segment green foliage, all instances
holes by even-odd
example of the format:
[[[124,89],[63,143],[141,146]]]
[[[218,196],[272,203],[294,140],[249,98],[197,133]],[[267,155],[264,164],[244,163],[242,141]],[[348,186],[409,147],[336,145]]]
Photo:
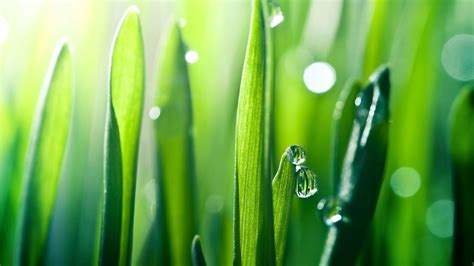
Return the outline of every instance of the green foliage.
[[[71,57],[67,44],[60,42],[51,62],[49,72],[45,80],[38,103],[34,125],[32,132],[25,174],[26,181],[25,198],[23,210],[20,241],[19,264],[24,265],[37,265],[43,263],[51,218],[56,198],[57,187],[61,172],[69,131],[72,107],[73,81],[73,75]]]
[[[113,45],[110,66],[107,118],[105,140],[105,161],[104,202],[100,256],[100,263],[106,265],[128,265],[131,260],[135,188],[138,151],[143,104],[145,71],[143,42],[138,10],[132,7],[125,13],[118,28]]]
[[[387,67],[382,67],[371,76],[369,85],[359,93],[355,103],[356,107],[355,111],[354,122],[348,147],[343,164],[341,179],[337,196],[337,202],[341,210],[340,217],[332,224],[329,230],[324,251],[321,260],[321,265],[351,265],[355,263],[364,241],[374,213],[383,178],[387,150],[389,121],[389,102],[390,88],[389,71]]]
[[[474,197],[472,191],[474,184],[473,176],[474,170],[474,87],[472,86],[466,88],[460,93],[455,102],[451,114],[451,130],[450,143],[453,173],[453,185],[455,193],[455,218],[454,235],[453,258],[453,265],[468,265],[474,261],[474,230],[472,226],[474,223]]]
[[[202,249],[201,242],[199,235],[196,235],[193,240],[192,243],[191,249],[192,259],[192,265],[195,266],[205,266],[206,264]]]

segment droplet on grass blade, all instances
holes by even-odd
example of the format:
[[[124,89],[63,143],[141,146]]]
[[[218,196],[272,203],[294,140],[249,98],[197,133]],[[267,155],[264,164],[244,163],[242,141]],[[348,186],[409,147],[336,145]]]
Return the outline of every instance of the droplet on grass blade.
[[[336,73],[333,67],[329,64],[325,62],[315,62],[310,65],[304,70],[303,79],[305,86],[311,91],[315,93],[323,93],[329,91],[334,85],[336,81]]]
[[[334,198],[330,197],[329,198],[325,198],[319,201],[318,205],[317,203],[317,208],[323,220],[327,226],[331,226],[340,222],[344,220],[344,218],[342,212],[342,208],[338,200]]]
[[[300,165],[305,162],[306,158],[306,153],[304,149],[300,146],[296,145],[291,145],[293,146],[288,147],[287,152],[287,157],[288,161],[295,165]]]
[[[190,50],[185,53],[185,59],[189,64],[193,64],[197,62],[199,59],[199,55],[196,51],[192,50]]]
[[[297,180],[296,185],[296,191],[295,189],[296,195],[300,198],[308,198],[312,196],[316,193],[318,189],[317,184],[317,176],[312,170],[305,166],[297,166],[296,169]]]
[[[269,12],[270,16],[269,15],[270,22],[270,27],[273,28],[274,28],[281,24],[284,20],[284,16],[281,8],[277,2],[275,1],[270,1],[269,6],[270,4],[270,10]]]
[[[154,107],[150,108],[149,115],[150,119],[154,120],[158,119],[161,113],[161,109],[157,106],[152,106]]]

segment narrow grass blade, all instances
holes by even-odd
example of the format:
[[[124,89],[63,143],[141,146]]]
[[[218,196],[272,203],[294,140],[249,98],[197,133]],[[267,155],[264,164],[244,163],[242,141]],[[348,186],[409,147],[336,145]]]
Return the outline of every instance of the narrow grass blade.
[[[455,223],[454,232],[453,265],[468,265],[474,261],[474,204],[474,196],[472,192],[474,185],[473,172],[474,174],[474,86],[464,89],[456,99],[451,115],[451,136],[450,145],[452,161],[453,181],[455,204]]]
[[[29,150],[28,159],[25,171],[26,175],[26,190],[21,231],[20,256],[19,261],[21,265],[37,265],[42,263],[45,253],[45,245],[47,238],[60,175],[69,132],[72,106],[73,76],[71,57],[67,44],[60,43],[52,60],[49,72],[42,89],[36,112]]]
[[[166,219],[166,228],[162,227],[163,231],[158,232],[160,236],[169,236],[166,241],[171,253],[171,265],[191,265],[189,246],[197,230],[195,214],[195,190],[194,148],[192,132],[193,126],[191,96],[187,65],[185,59],[185,46],[178,26],[174,25],[169,30],[160,56],[157,86],[158,90],[154,108],[159,108],[159,117],[155,118],[155,134],[158,165],[158,193],[163,195],[163,207],[165,217],[157,217],[157,219]],[[158,251],[164,254],[164,251]]]
[[[271,189],[270,160],[268,152],[270,148],[269,142],[271,137],[269,119],[272,115],[265,112],[271,112],[268,95],[271,88],[267,75],[266,66],[267,61],[266,46],[266,28],[261,0],[254,0],[251,19],[249,37],[241,82],[238,104],[236,128],[236,161],[234,207],[234,265],[273,265],[275,261],[275,255],[272,206]]]
[[[195,235],[195,236],[192,242],[191,252],[192,256],[192,265],[195,266],[205,266],[206,264],[201,245],[201,241],[199,235]]]
[[[372,219],[383,179],[387,149],[389,121],[389,111],[388,107],[390,90],[389,71],[387,67],[382,67],[371,76],[369,85],[360,92],[355,102],[356,112],[350,140],[343,164],[341,180],[337,196],[337,209],[325,211],[332,216],[324,219],[332,222],[329,231],[321,260],[321,265],[354,265],[362,246]]]
[[[100,256],[100,264],[111,264],[128,265],[131,260],[134,203],[138,150],[143,104],[145,67],[144,62],[144,48],[138,10],[134,7],[128,9],[122,19],[115,36],[111,57],[108,97],[107,124],[105,138],[105,159],[104,202]]]
[[[340,94],[337,102],[336,103],[335,110],[333,114],[334,125],[332,130],[333,132],[333,172],[333,187],[335,191],[339,186],[339,182],[344,159],[350,139],[353,126],[353,120],[356,108],[354,103],[361,89],[361,83],[351,80],[350,80]]]
[[[287,235],[288,224],[296,183],[296,166],[289,161],[288,156],[288,148],[283,154],[280,160],[280,164],[277,172],[272,182],[272,189],[274,217],[275,242],[276,256],[276,265],[283,265]]]

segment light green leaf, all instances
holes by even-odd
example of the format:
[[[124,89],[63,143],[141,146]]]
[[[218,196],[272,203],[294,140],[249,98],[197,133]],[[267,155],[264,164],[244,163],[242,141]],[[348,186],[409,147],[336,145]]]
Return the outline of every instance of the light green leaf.
[[[205,266],[206,264],[202,249],[201,242],[199,235],[196,235],[193,240],[192,243],[191,249],[192,257],[192,265],[195,266]]]
[[[253,5],[249,37],[239,93],[236,128],[236,161],[234,207],[234,265],[271,265],[275,263],[275,253],[272,209],[270,155],[271,145],[271,107],[270,98],[272,87],[266,66],[269,61],[266,47],[266,40],[268,27],[265,23],[261,0],[254,0]]]
[[[111,58],[108,97],[108,108],[105,147],[105,159],[104,202],[100,256],[100,263],[105,264],[128,265],[131,261],[133,218],[138,148],[142,116],[145,74],[144,51],[141,27],[137,7],[133,7],[128,9],[122,19],[115,36]]]
[[[471,85],[463,90],[457,98],[454,104],[451,114],[451,127],[450,146],[452,162],[453,178],[453,183],[455,199],[455,216],[453,258],[453,265],[468,265],[474,261],[474,231],[473,227],[474,221],[474,197],[472,191],[474,187],[474,181],[473,177],[474,169],[474,86]]]
[[[389,71],[387,67],[382,67],[371,76],[369,85],[360,92],[355,102],[356,107],[351,136],[343,164],[341,179],[337,196],[338,207],[341,211],[338,218],[330,227],[320,265],[354,265],[361,249],[374,214],[384,174],[385,162],[387,151],[389,120],[389,98],[390,90]],[[327,213],[334,213],[330,209]]]
[[[67,44],[61,42],[57,47],[50,65],[50,69],[44,83],[36,111],[36,115],[32,132],[26,168],[26,190],[21,231],[20,255],[19,262],[23,265],[36,265],[41,264],[44,257],[47,238],[60,175],[69,132],[72,106],[73,76],[71,57]]]

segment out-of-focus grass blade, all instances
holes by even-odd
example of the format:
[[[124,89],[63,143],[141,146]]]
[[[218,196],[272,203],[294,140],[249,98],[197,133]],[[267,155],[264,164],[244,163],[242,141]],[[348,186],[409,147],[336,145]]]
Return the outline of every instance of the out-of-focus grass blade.
[[[455,101],[451,117],[451,138],[450,145],[452,161],[453,177],[453,184],[455,195],[455,219],[454,236],[453,259],[453,265],[468,265],[474,261],[474,204],[474,196],[472,192],[474,185],[473,172],[474,174],[474,85],[462,91]]]
[[[105,161],[104,202],[100,256],[100,263],[126,265],[130,263],[131,259],[134,203],[138,150],[143,104],[145,70],[143,41],[138,11],[136,7],[131,7],[126,12],[122,19],[115,36],[111,57],[108,96],[107,124],[105,138]]]
[[[290,212],[294,194],[296,183],[296,166],[289,161],[288,156],[288,149],[283,153],[278,170],[272,182],[272,195],[273,199],[274,221],[275,239],[276,261],[276,265],[283,265],[287,235],[288,224]]]
[[[387,67],[382,67],[371,76],[369,85],[361,91],[355,101],[356,111],[350,140],[343,164],[341,180],[337,196],[341,213],[337,213],[338,217],[334,221],[329,230],[324,251],[321,260],[321,265],[354,265],[362,246],[372,219],[383,179],[387,149],[389,121],[389,98],[390,90],[389,71]]]
[[[171,256],[171,264],[180,265],[190,265],[192,260],[188,249],[197,229],[195,214],[195,184],[194,151],[192,131],[192,112],[191,95],[187,65],[185,59],[186,49],[178,26],[173,25],[169,31],[160,55],[157,85],[158,90],[154,108],[159,108],[159,116],[155,122],[155,133],[158,168],[158,194],[163,196],[163,203],[157,203],[163,206],[165,217],[157,217],[157,219],[166,219],[166,228],[159,232],[159,237],[170,236],[166,239],[171,255],[162,250],[158,251],[165,256]]]
[[[265,112],[271,112],[268,95],[271,88],[266,69],[267,58],[266,49],[266,32],[268,28],[265,24],[264,15],[262,9],[262,4],[260,0],[254,0],[251,19],[249,37],[241,82],[238,104],[236,128],[236,159],[234,211],[234,265],[271,265],[275,263],[275,254],[271,192],[270,157],[268,153],[270,146],[269,142],[271,138],[269,120],[272,115]]]
[[[195,235],[194,239],[193,239],[191,248],[192,260],[192,265],[195,266],[205,266],[206,264],[202,249],[201,242],[199,235]]]
[[[353,124],[353,120],[355,113],[355,101],[361,89],[361,84],[356,81],[350,80],[340,94],[334,110],[333,117],[334,121],[332,141],[333,141],[333,173],[332,177],[334,190],[336,190],[339,186],[341,170],[351,135]]]
[[[71,58],[68,46],[63,42],[58,45],[51,63],[49,72],[42,89],[37,109],[32,132],[26,169],[26,190],[21,231],[19,261],[20,265],[36,265],[41,264],[44,257],[45,249],[53,207],[56,197],[57,186],[61,172],[62,164],[67,142],[70,124],[72,105],[73,75]]]

